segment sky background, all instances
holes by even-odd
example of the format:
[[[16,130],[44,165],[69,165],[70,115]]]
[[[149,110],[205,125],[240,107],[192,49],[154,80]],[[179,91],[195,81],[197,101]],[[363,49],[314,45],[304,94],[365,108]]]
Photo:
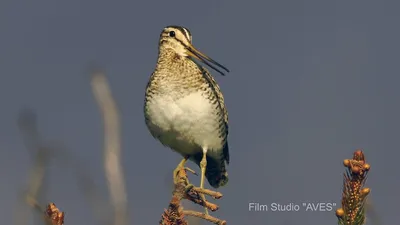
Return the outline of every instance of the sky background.
[[[399,151],[400,80],[399,54],[400,50],[399,1],[323,1],[319,0],[265,1],[123,1],[85,0],[52,1],[0,0],[0,173],[2,180],[0,187],[0,216],[3,224],[12,224],[12,215],[20,192],[25,186],[32,160],[23,144],[16,120],[21,109],[27,107],[32,108],[37,115],[40,132],[44,140],[62,142],[66,147],[69,154],[83,164],[105,199],[107,196],[102,159],[102,129],[101,116],[93,97],[86,68],[91,63],[96,63],[105,69],[121,113],[123,166],[126,177],[131,225],[157,224],[171,197],[171,173],[181,158],[151,137],[145,125],[143,115],[144,90],[157,59],[159,34],[164,26],[181,25],[191,29],[195,46],[230,69],[231,73],[223,77],[212,71],[224,94],[230,121],[230,149],[229,184],[220,190],[225,197],[217,202],[221,208],[212,215],[227,220],[229,225],[244,224],[337,224],[334,211],[328,212],[248,212],[248,202],[267,204],[275,202],[281,204],[311,202],[340,203],[342,182],[343,159],[351,157],[354,150],[362,148],[372,169],[366,185],[371,188],[371,199],[384,224],[394,224],[400,220],[398,211],[400,182],[398,163]],[[96,224],[96,220],[86,211],[89,206],[76,182],[73,166],[63,166],[52,162],[47,195],[41,200],[45,203],[52,201],[66,213],[66,224]],[[191,181],[199,184],[199,177],[192,176]],[[188,165],[199,171],[192,163]]]

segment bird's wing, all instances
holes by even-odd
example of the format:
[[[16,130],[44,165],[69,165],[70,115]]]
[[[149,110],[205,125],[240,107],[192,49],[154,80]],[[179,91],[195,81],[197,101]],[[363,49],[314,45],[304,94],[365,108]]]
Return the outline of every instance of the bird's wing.
[[[224,138],[224,144],[223,151],[224,157],[227,163],[229,164],[229,150],[227,138],[229,132],[228,121],[228,114],[226,106],[224,100],[224,98],[219,86],[214,78],[205,67],[201,66],[200,67],[201,69],[204,77],[211,85],[216,96],[221,110],[223,115],[223,120],[225,133]]]

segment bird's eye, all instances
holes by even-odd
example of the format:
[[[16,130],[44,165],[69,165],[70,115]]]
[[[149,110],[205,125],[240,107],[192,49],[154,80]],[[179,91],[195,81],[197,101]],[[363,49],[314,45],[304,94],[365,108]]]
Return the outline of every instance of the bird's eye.
[[[170,31],[169,34],[170,37],[175,37],[175,32],[174,31]]]

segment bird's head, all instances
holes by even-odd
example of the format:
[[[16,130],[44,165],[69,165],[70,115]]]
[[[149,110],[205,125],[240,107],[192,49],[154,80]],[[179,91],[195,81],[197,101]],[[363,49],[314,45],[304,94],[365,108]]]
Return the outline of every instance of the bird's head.
[[[226,75],[214,66],[216,66],[228,72],[230,71],[225,67],[212,59],[195,48],[192,44],[192,36],[190,32],[187,28],[179,26],[166,26],[162,31],[160,36],[159,45],[160,49],[169,49],[174,51],[178,55],[182,57],[186,57],[191,59],[195,58],[195,59],[199,60],[218,72],[222,75]]]

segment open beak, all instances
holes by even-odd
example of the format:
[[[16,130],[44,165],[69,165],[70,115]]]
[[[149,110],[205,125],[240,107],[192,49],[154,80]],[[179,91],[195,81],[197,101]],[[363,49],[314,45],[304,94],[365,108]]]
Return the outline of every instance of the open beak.
[[[229,70],[225,67],[219,63],[215,61],[206,55],[202,53],[193,46],[194,45],[189,44],[189,46],[186,46],[187,52],[188,55],[197,59],[204,63],[221,74],[221,75],[225,76],[225,74],[217,68],[214,66],[215,65],[225,70],[227,72],[229,72]],[[211,64],[215,64],[213,65]]]

